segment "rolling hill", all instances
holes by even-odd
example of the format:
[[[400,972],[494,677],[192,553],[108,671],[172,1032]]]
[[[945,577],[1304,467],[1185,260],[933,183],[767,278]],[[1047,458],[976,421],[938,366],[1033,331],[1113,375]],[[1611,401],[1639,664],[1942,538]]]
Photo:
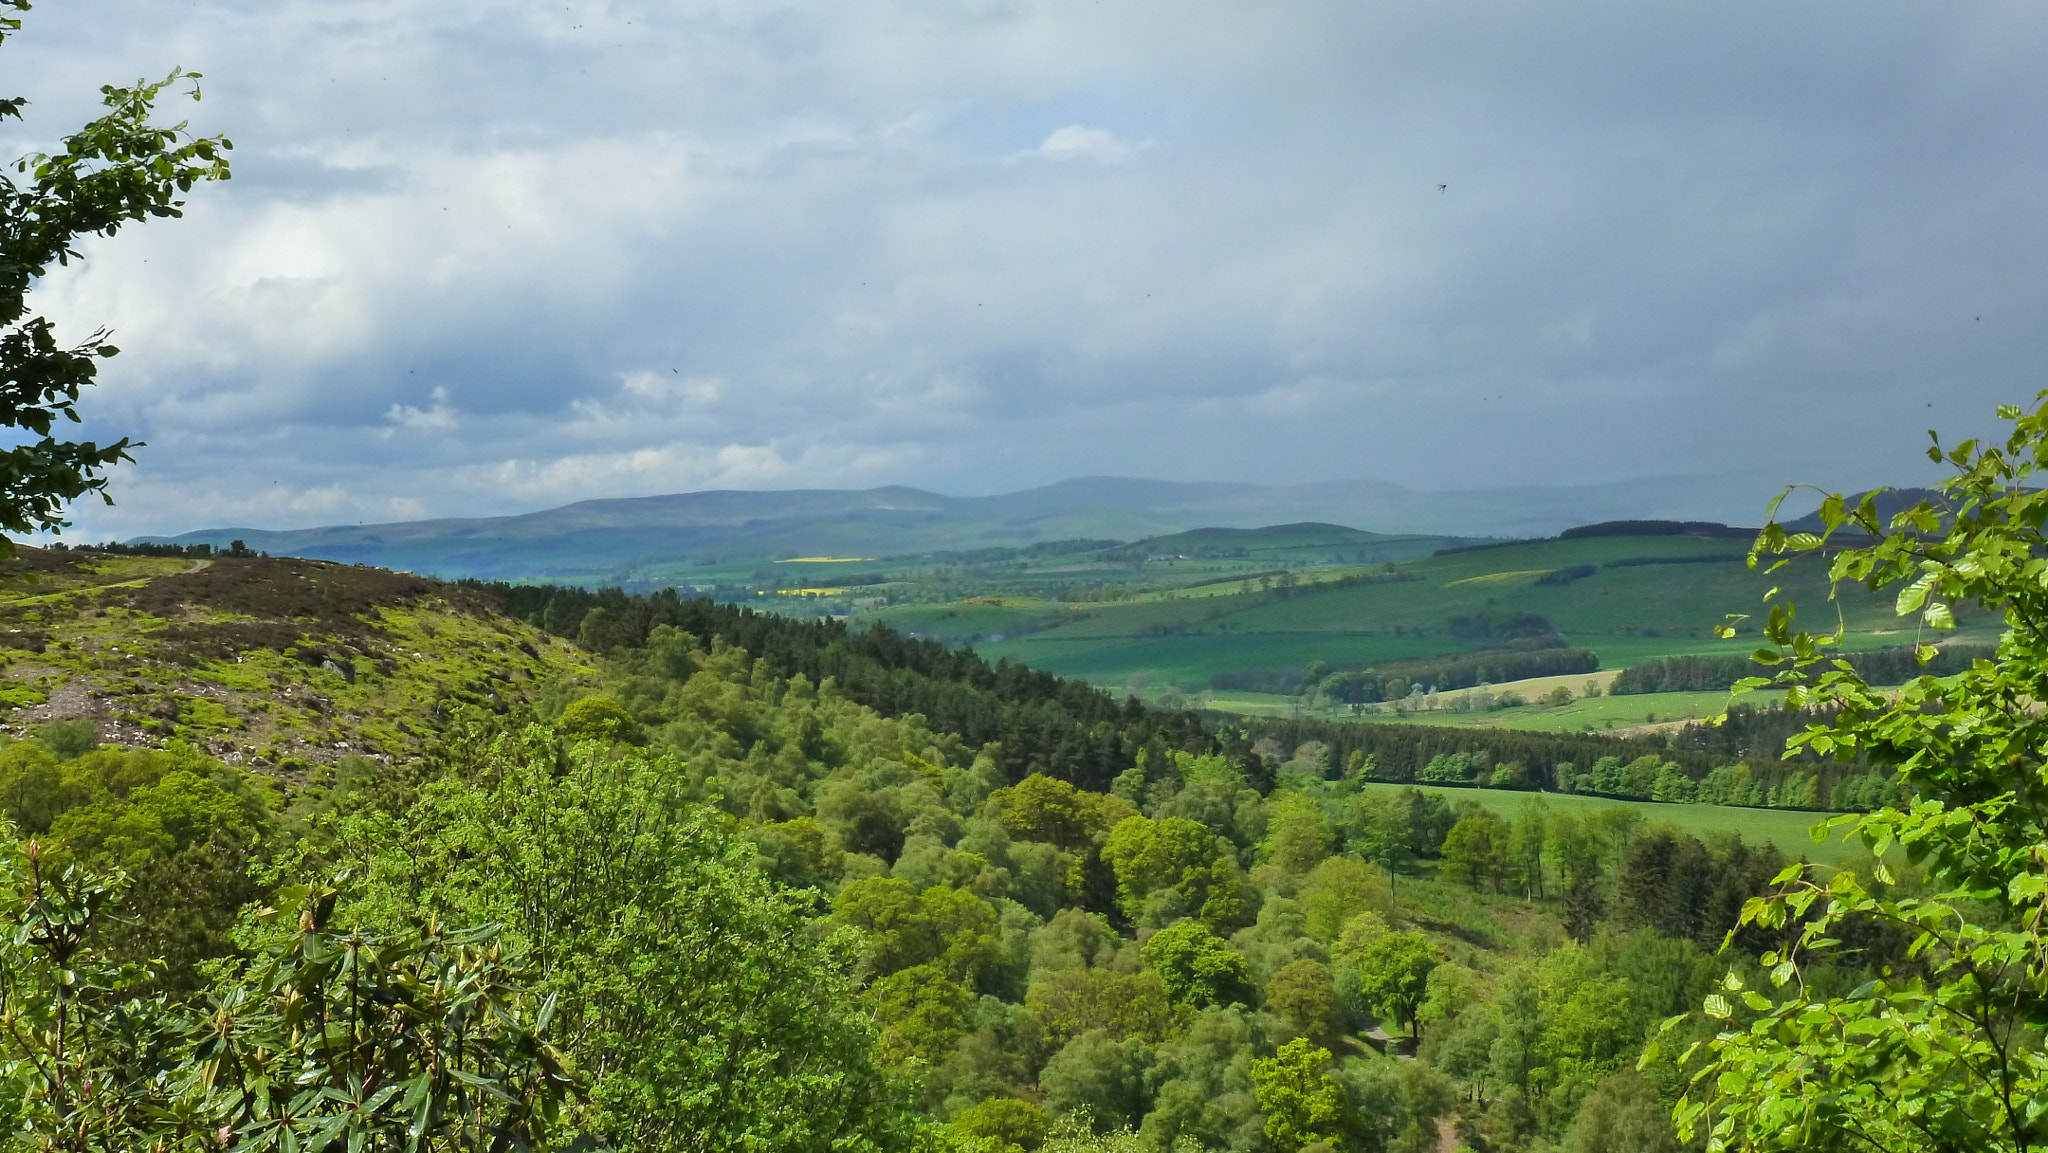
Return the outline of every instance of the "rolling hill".
[[[567,582],[688,581],[690,564],[822,555],[872,557],[1084,538],[1130,541],[1206,528],[1246,528],[1316,521],[1399,536],[1520,537],[1552,533],[1568,525],[1623,516],[1692,516],[1762,505],[1695,479],[1673,478],[1597,486],[1427,492],[1366,480],[1286,487],[1094,477],[994,496],[952,497],[901,486],[861,490],[718,491],[583,502],[524,515],[282,530],[222,527],[142,540],[224,546],[237,539],[267,553],[367,564],[450,577]]]
[[[978,651],[1067,675],[1120,685],[1136,674],[1192,693],[1216,686],[1218,676],[1246,670],[1298,670],[1313,661],[1356,667],[1500,645],[1481,622],[1533,616],[1570,646],[1590,649],[1604,669],[1620,668],[1657,655],[1742,652],[1755,645],[1764,592],[1773,585],[1808,614],[1829,621],[1839,605],[1850,648],[1878,648],[1912,641],[1911,624],[1894,616],[1890,599],[1848,587],[1831,606],[1824,570],[1808,559],[1770,576],[1744,565],[1745,542],[1715,535],[1575,537],[1452,551],[1388,565],[1328,569],[1302,576],[1298,583],[1228,581],[1097,604],[1061,604],[1022,600],[954,605],[913,604],[882,609],[875,617],[909,633],[976,645]],[[1736,640],[1719,640],[1711,631],[1731,613],[1752,613]],[[1973,635],[1994,622],[1964,619],[1962,635]]]

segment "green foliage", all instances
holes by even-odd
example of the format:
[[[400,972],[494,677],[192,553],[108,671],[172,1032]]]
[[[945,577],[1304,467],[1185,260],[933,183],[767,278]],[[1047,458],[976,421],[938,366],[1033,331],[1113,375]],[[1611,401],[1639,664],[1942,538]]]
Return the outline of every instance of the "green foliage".
[[[1508,871],[1511,834],[1509,824],[1491,813],[1482,810],[1461,817],[1446,836],[1442,848],[1442,871],[1475,888],[1484,880],[1489,881],[1497,888]]]
[[[1441,1072],[1420,1060],[1383,1058],[1369,1061],[1345,1060],[1332,1073],[1344,1088],[1350,1106],[1352,1126],[1351,1141],[1338,1147],[1397,1153],[1433,1153],[1443,1145],[1438,1123],[1452,1115],[1459,1095],[1457,1086]]]
[[[284,896],[302,906],[297,929],[257,958],[226,967],[203,1003],[181,1006],[137,993],[150,974],[112,960],[98,942],[108,922],[118,918],[125,879],[68,868],[52,875],[34,842],[15,852],[4,895],[5,932],[0,935],[0,1099],[15,1148],[81,1152],[128,1148],[397,1148],[445,1153],[546,1147],[573,1085],[559,1054],[547,1040],[552,1006],[531,994],[488,928],[452,933],[416,926],[385,938],[329,931],[319,920],[333,893],[301,890]]]
[[[1040,1025],[1047,1044],[1058,1045],[1088,1030],[1100,1030],[1116,1041],[1134,1037],[1153,1042],[1165,1039],[1176,1023],[1168,987],[1157,971],[1124,972],[1109,968],[1057,968],[1033,978],[1023,1003]]]
[[[1334,847],[1334,833],[1322,806],[1297,791],[1275,792],[1268,802],[1266,839],[1261,843],[1261,856],[1291,873],[1306,874],[1330,855]]]
[[[1429,976],[1439,962],[1438,954],[1422,933],[1412,931],[1381,933],[1358,949],[1353,962],[1363,998],[1377,1015],[1405,1024],[1413,1034],[1418,1031],[1418,1012],[1427,993]]]
[[[1026,1153],[1039,1147],[1051,1128],[1051,1118],[1044,1110],[1016,1098],[996,1097],[981,1102],[957,1114],[946,1128],[946,1138],[957,1148],[974,1150],[978,1153],[1007,1153],[1011,1150],[1022,1150]]]
[[[1326,1047],[1340,1044],[1344,1031],[1344,1008],[1338,997],[1330,968],[1318,961],[1304,958],[1290,962],[1276,971],[1266,982],[1263,997],[1264,1008],[1287,1022],[1297,1036]]]
[[[223,834],[247,838],[269,828],[272,820],[266,801],[248,777],[180,744],[163,750],[103,748],[60,761],[42,742],[18,742],[0,750],[0,812],[29,834],[45,838],[60,850],[99,864],[135,868],[154,856],[169,854]]]
[[[1722,691],[1743,678],[1759,674],[1759,668],[1746,653],[1715,657],[1692,655],[1650,659],[1624,668],[1609,685],[1609,692],[1616,695],[1697,690]],[[1996,648],[1988,645],[1946,644],[1924,666],[1918,661],[1915,646],[1904,645],[1842,655],[1867,683],[1878,685],[1898,684],[1920,675],[1951,675],[1969,668],[1975,660],[1993,657]]]
[[[1040,1072],[1040,1084],[1048,1104],[1063,1113],[1088,1117],[1090,1124],[1099,1131],[1136,1127],[1151,1109],[1153,1097],[1148,1080],[1157,1062],[1154,1047],[1135,1037],[1118,1040],[1105,1031],[1093,1030],[1080,1034],[1060,1049]]]
[[[1737,836],[1711,849],[1696,839],[1659,828],[1631,839],[1618,864],[1613,896],[1620,916],[1629,923],[1652,926],[1669,938],[1694,940],[1702,944],[1717,944],[1737,921],[1747,897],[1766,890],[1785,862],[1773,847],[1753,851]]]
[[[1293,1153],[1314,1142],[1334,1142],[1342,1133],[1346,1102],[1342,1085],[1321,1071],[1331,1061],[1331,1052],[1301,1037],[1282,1046],[1274,1056],[1254,1061],[1251,1076],[1256,1086],[1259,1105],[1266,1115],[1265,1134],[1279,1153]]]
[[[464,582],[465,587],[492,597],[519,618],[608,654],[682,644],[712,650],[731,646],[759,656],[763,676],[833,685],[836,692],[897,719],[915,715],[934,730],[953,734],[969,748],[986,748],[1009,784],[1043,765],[1058,765],[1061,777],[1092,791],[1103,790],[1155,740],[1165,748],[1211,749],[1214,743],[1195,713],[1147,711],[1087,685],[1009,662],[992,666],[972,651],[951,649],[934,641],[909,639],[883,626],[852,630],[839,620],[801,621],[752,611],[749,607],[683,599],[671,588],[636,598],[616,588],[599,590]]]
[[[1140,948],[1146,964],[1159,974],[1175,1004],[1198,1007],[1251,1003],[1256,999],[1246,960],[1197,920],[1183,920],[1156,932]]]
[[[336,782],[326,772],[352,756],[417,756],[445,730],[452,711],[471,704],[498,710],[539,683],[584,675],[589,664],[566,646],[501,616],[490,603],[425,578],[304,560],[220,557],[200,568],[185,560],[20,547],[0,567],[0,652],[22,677],[0,695],[0,706],[36,705],[54,693],[83,694],[104,703],[110,732],[236,751],[253,772],[277,772],[308,792],[305,809],[331,800]],[[91,722],[64,722],[69,753],[87,738]]]
[[[1132,747],[1122,714],[1070,729],[1066,688],[906,645],[900,670],[885,636],[858,640],[873,695],[903,676],[888,715],[790,664],[861,668],[785,626],[676,604],[704,633],[665,623],[591,672],[540,687],[532,715],[569,718],[553,729],[527,728],[510,680],[497,681],[510,717],[458,721],[432,760],[388,766],[359,757],[297,796],[288,822],[270,821],[262,793],[200,758],[101,749],[61,762],[37,741],[0,751],[0,803],[40,823],[50,852],[113,862],[145,810],[163,835],[138,856],[136,892],[100,936],[109,961],[178,955],[180,968],[126,987],[128,999],[223,997],[292,943],[277,918],[226,933],[243,902],[282,905],[266,878],[347,867],[327,933],[399,964],[431,924],[500,926],[464,949],[497,950],[520,1013],[554,997],[549,1033],[589,1090],[560,1113],[559,1140],[638,1148],[1025,1148],[1043,1130],[1042,1150],[1148,1148],[1273,1153],[1254,1065],[1294,1038],[1345,1054],[1366,1052],[1346,1031],[1372,1014],[1425,1040],[1417,1057],[1325,1060],[1303,1091],[1338,1087],[1341,1118],[1302,1145],[1423,1153],[1452,1129],[1486,1153],[1531,1153],[1571,1139],[1584,1101],[1640,1112],[1641,1092],[1597,1089],[1636,1051],[1648,1022],[1699,997],[1708,976],[1699,947],[1760,883],[1753,870],[1722,867],[1736,842],[1708,840],[1706,872],[1643,868],[1662,841],[1587,797],[1425,792],[1366,780],[1380,763],[1362,747],[1317,739],[1248,745],[1235,728]],[[946,668],[1016,707],[1004,725],[1039,710],[1047,724],[1025,758],[910,714]],[[1496,852],[1475,886],[1452,884],[1460,851],[1439,870],[1412,867],[1483,807]],[[1539,761],[1487,755],[1488,780],[1550,781]],[[486,616],[475,621],[510,659],[525,633]],[[211,684],[256,675],[263,658],[206,665]],[[1859,957],[1896,962],[1904,943],[1864,936]],[[561,706],[604,700],[594,733]],[[1814,975],[1837,995],[1863,978],[1842,969]],[[1734,939],[1740,955],[1781,942],[1749,929]],[[442,630],[447,620],[422,610],[393,628]],[[1606,744],[1624,777],[1646,749]],[[1652,1094],[1676,1089],[1669,1065],[1647,1072]],[[1108,794],[1084,783],[1125,755]],[[759,642],[772,660],[727,642],[726,626]],[[348,700],[346,679],[292,655]],[[1782,799],[1791,772],[1749,778]],[[1673,860],[1693,861],[1686,837],[1673,833]],[[1439,739],[1430,755],[1481,752]],[[1694,908],[1668,924],[1638,914]],[[1658,755],[1652,785],[1679,759]]]
[[[1333,856],[1320,863],[1300,884],[1298,900],[1304,915],[1304,927],[1310,936],[1326,944],[1335,942],[1348,922],[1358,915],[1381,907],[1376,895],[1383,886],[1378,873],[1369,865],[1355,857]]]
[[[969,1011],[974,1000],[972,991],[937,964],[922,964],[888,974],[876,981],[867,992],[883,1035],[885,1053],[898,1062],[914,1058],[930,1062],[943,1055],[969,1028]]]
[[[1623,1071],[1604,1079],[1583,1102],[1563,1144],[1563,1153],[1678,1153],[1680,1147],[1673,1131],[1669,1108],[1660,1100],[1654,1085],[1633,1072]]]
[[[137,977],[95,948],[100,929],[117,913],[125,879],[88,874],[74,867],[49,870],[37,843],[9,843],[4,932],[0,937],[0,1009],[8,1026],[0,1035],[0,1100],[13,1146],[39,1150],[99,1150],[141,1145],[154,1137],[152,1114],[163,1110],[171,1095],[167,1074],[175,1059],[164,1005],[130,996]]]
[[[25,533],[62,527],[64,504],[87,493],[104,493],[104,470],[129,458],[127,437],[110,444],[59,439],[52,433],[58,420],[80,421],[76,408],[81,390],[95,380],[98,360],[118,354],[101,329],[70,348],[60,344],[49,319],[29,315],[27,293],[52,267],[84,259],[77,243],[86,235],[111,236],[127,223],[182,215],[181,195],[195,183],[228,178],[225,138],[188,138],[183,126],[152,123],[153,106],[166,89],[199,75],[174,70],[163,81],[100,89],[105,113],[63,139],[60,153],[28,156],[13,166],[27,181],[0,175],[0,415],[0,425],[21,431],[9,440],[35,438],[0,452],[0,532]],[[0,99],[0,120],[22,118],[23,98]],[[20,28],[17,14],[0,21],[0,42]],[[25,12],[27,0],[6,0],[0,11]]]
[[[59,760],[69,760],[97,748],[100,744],[96,723],[89,719],[80,719],[51,721],[38,726],[35,733],[36,740]]]
[[[384,935],[330,931],[317,917],[333,895],[300,887],[279,896],[303,908],[297,934],[208,999],[205,1025],[184,1064],[187,1078],[208,1090],[200,1110],[207,1126],[234,1133],[249,1148],[335,1147],[479,1150],[545,1148],[560,1124],[571,1081],[562,1053],[543,1038],[553,1018],[554,998],[539,999],[527,988],[526,975],[508,964],[494,926],[455,933],[432,927]]]
[[[955,979],[971,983],[995,960],[999,949],[995,910],[974,894],[936,885],[919,892],[914,885],[893,877],[870,877],[848,883],[834,900],[834,915],[840,921],[861,931],[868,942],[868,966],[871,973],[884,976],[907,968],[934,963]]]
[[[1841,637],[1801,631],[1789,605],[1771,607],[1759,663],[1783,665],[1789,701],[1827,709],[1793,744],[1823,755],[1859,754],[1896,769],[1914,803],[1845,819],[1873,855],[1865,870],[1818,874],[1798,864],[1781,872],[1777,891],[1744,906],[1743,921],[1790,938],[1764,956],[1760,982],[1733,971],[1704,1009],[1721,1031],[1689,1053],[1699,1061],[1677,1116],[1683,1134],[1705,1133],[1714,1147],[2025,1150],[2048,1141],[2041,1113],[2048,1077],[2039,1039],[2048,1004],[2041,906],[2048,889],[2048,776],[2039,750],[2048,747],[2048,722],[2033,703],[2048,698],[2047,496],[2034,478],[2048,459],[2048,407],[2000,409],[2013,428],[2002,444],[1967,441],[1944,453],[1938,439],[1928,454],[1957,470],[1941,487],[1945,508],[1923,502],[1882,522],[1870,496],[1853,507],[1836,495],[1821,503],[1822,534],[1791,533],[1773,522],[1756,541],[1755,557],[1827,552],[1832,580],[1896,591],[1896,612],[1931,630],[1948,630],[1973,607],[2003,620],[1997,655],[1949,678],[1919,677],[1892,694],[1871,689],[1850,663],[1834,659]],[[1851,989],[1820,978],[1875,927],[1911,940],[1912,962],[1880,967]],[[1925,889],[1897,889],[1885,854],[1896,844],[1925,875]],[[1852,531],[1869,537],[1844,548],[1832,538]]]
[[[537,990],[556,997],[570,1056],[591,1087],[575,1123],[584,1132],[639,1149],[743,1147],[756,1141],[792,1149],[833,1147],[855,1132],[879,1147],[899,1141],[898,1101],[873,1056],[874,1034],[857,1008],[854,984],[837,950],[808,936],[805,903],[775,890],[751,868],[752,846],[732,833],[727,819],[687,800],[687,777],[673,763],[586,743],[567,747],[549,730],[534,727],[489,738],[471,734],[469,754],[486,774],[473,781],[453,777],[429,784],[409,811],[395,818],[367,814],[348,823],[345,840],[368,876],[346,912],[370,927],[412,920],[502,924],[507,939],[532,959]]]
[[[574,701],[566,707],[555,723],[556,730],[564,737],[573,741],[595,740],[604,742],[619,741],[638,744],[642,739],[638,725],[627,711],[614,700],[603,696],[591,696]]]
[[[1012,787],[995,790],[987,804],[988,811],[1012,838],[1051,843],[1066,849],[1086,849],[1127,816],[1133,815],[1133,810],[1116,797],[1077,790],[1071,783],[1034,772]]]
[[[1244,884],[1229,844],[1201,824],[1179,816],[1156,821],[1139,815],[1123,819],[1110,833],[1102,855],[1115,871],[1119,901],[1126,915],[1134,920],[1195,915],[1214,928],[1229,928],[1244,923],[1248,911]]]

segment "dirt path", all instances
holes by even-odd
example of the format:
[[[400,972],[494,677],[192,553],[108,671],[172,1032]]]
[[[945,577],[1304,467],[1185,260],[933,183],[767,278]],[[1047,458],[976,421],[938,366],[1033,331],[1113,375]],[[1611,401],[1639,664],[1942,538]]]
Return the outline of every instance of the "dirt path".
[[[109,589],[124,588],[142,588],[162,573],[157,575],[93,585],[79,585],[49,592],[0,600],[0,605],[16,606]],[[194,559],[179,575],[188,575],[208,569],[214,562],[209,559]]]

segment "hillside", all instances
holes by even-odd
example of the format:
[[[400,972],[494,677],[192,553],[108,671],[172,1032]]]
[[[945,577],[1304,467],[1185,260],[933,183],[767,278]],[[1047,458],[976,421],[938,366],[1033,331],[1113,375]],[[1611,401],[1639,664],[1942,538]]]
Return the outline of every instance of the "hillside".
[[[1380,563],[1428,555],[1438,549],[1460,542],[1455,537],[1374,533],[1326,523],[1304,522],[1247,528],[1207,527],[1149,538],[1119,550],[1105,550],[1112,557],[1176,559],[1236,559],[1263,560],[1282,568],[1305,564]]]
[[[271,958],[295,921],[316,983],[347,933],[439,949],[439,926],[504,926],[464,981],[503,980],[507,1000],[545,1001],[590,1096],[565,1122],[589,1144],[617,1148],[842,1148],[849,1133],[874,1149],[1273,1152],[1265,1127],[1288,1108],[1269,1071],[1293,1053],[1329,1065],[1330,1137],[1361,1150],[1441,1149],[1457,1133],[1504,1153],[1625,1147],[1592,1143],[1617,1114],[1668,1153],[1668,1057],[1630,1071],[1661,1020],[1697,1005],[1725,965],[1750,966],[1769,936],[1739,933],[1732,953],[1714,954],[1737,910],[1796,852],[1817,800],[1888,782],[1679,743],[1310,722],[1219,724],[931,642],[675,595],[468,583],[304,560],[20,551],[0,574],[13,743],[0,742],[0,809],[47,852],[139,877],[91,959],[148,969],[174,1012],[212,1013],[188,994],[210,982],[253,1004],[272,994],[233,984],[261,968],[206,960]],[[1486,1059],[1509,1024],[1532,1039],[1516,1067]],[[94,721],[98,736],[139,748],[91,748],[53,718]],[[1283,534],[1286,547],[1330,544],[1320,530]],[[173,1095],[194,1078],[138,1079]],[[256,908],[296,912],[267,927]]]
[[[1760,507],[1762,502],[1695,479],[1666,478],[1599,486],[1424,492],[1363,480],[1285,487],[1097,477],[993,496],[953,497],[900,486],[863,490],[722,491],[589,501],[518,516],[277,530],[219,527],[145,540],[225,546],[239,538],[258,551],[382,566],[443,576],[601,584],[655,581],[702,583],[706,567],[806,556],[874,557],[1083,538],[1131,541],[1207,527],[1243,528],[1316,521],[1397,535],[1520,537],[1551,533],[1571,524],[1625,516],[1729,516],[1727,508]]]
[[[18,735],[51,720],[90,720],[103,740],[130,745],[160,744],[174,737],[229,761],[291,776],[354,753],[388,758],[418,752],[424,737],[445,727],[452,707],[465,703],[496,706],[540,683],[588,674],[589,659],[567,644],[504,614],[491,600],[417,576],[309,560],[228,557],[200,560],[17,548],[0,567],[0,696],[13,710],[0,715],[0,730]]]
[[[1501,622],[1536,617],[1566,645],[1591,650],[1602,668],[1616,669],[1653,657],[1694,653],[1741,653],[1753,646],[1765,591],[1774,586],[1807,613],[1833,614],[1823,570],[1810,560],[1769,575],[1745,567],[1744,542],[1705,535],[1576,537],[1449,552],[1388,565],[1331,568],[1282,581],[1226,581],[1100,603],[911,604],[878,610],[870,618],[914,634],[974,645],[985,654],[1107,684],[1124,685],[1137,675],[1156,692],[1170,684],[1186,694],[1223,687],[1234,673],[1296,672],[1313,662],[1359,667],[1499,646]],[[1851,649],[1904,643],[1889,599],[1849,587],[1840,596]],[[1751,614],[1734,641],[1718,640],[1711,630],[1735,612]],[[1965,636],[1993,623],[1982,616],[1963,620]]]

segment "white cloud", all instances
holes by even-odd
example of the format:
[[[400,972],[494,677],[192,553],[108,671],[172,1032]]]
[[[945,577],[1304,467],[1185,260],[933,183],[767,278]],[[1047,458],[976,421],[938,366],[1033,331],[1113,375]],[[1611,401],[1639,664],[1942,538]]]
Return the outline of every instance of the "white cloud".
[[[725,389],[725,381],[718,377],[681,376],[679,370],[671,369],[665,374],[658,370],[642,369],[619,374],[621,391],[630,397],[659,405],[682,404],[692,406],[707,405],[718,400]]]
[[[1129,159],[1133,148],[1108,131],[1076,125],[1067,125],[1054,130],[1040,144],[1037,150],[1041,155],[1055,159],[1086,159],[1104,163],[1121,163]]]
[[[384,419],[408,431],[442,433],[454,431],[457,424],[455,410],[447,404],[447,389],[443,386],[436,386],[430,391],[431,406],[425,409],[393,403],[388,410]]]

